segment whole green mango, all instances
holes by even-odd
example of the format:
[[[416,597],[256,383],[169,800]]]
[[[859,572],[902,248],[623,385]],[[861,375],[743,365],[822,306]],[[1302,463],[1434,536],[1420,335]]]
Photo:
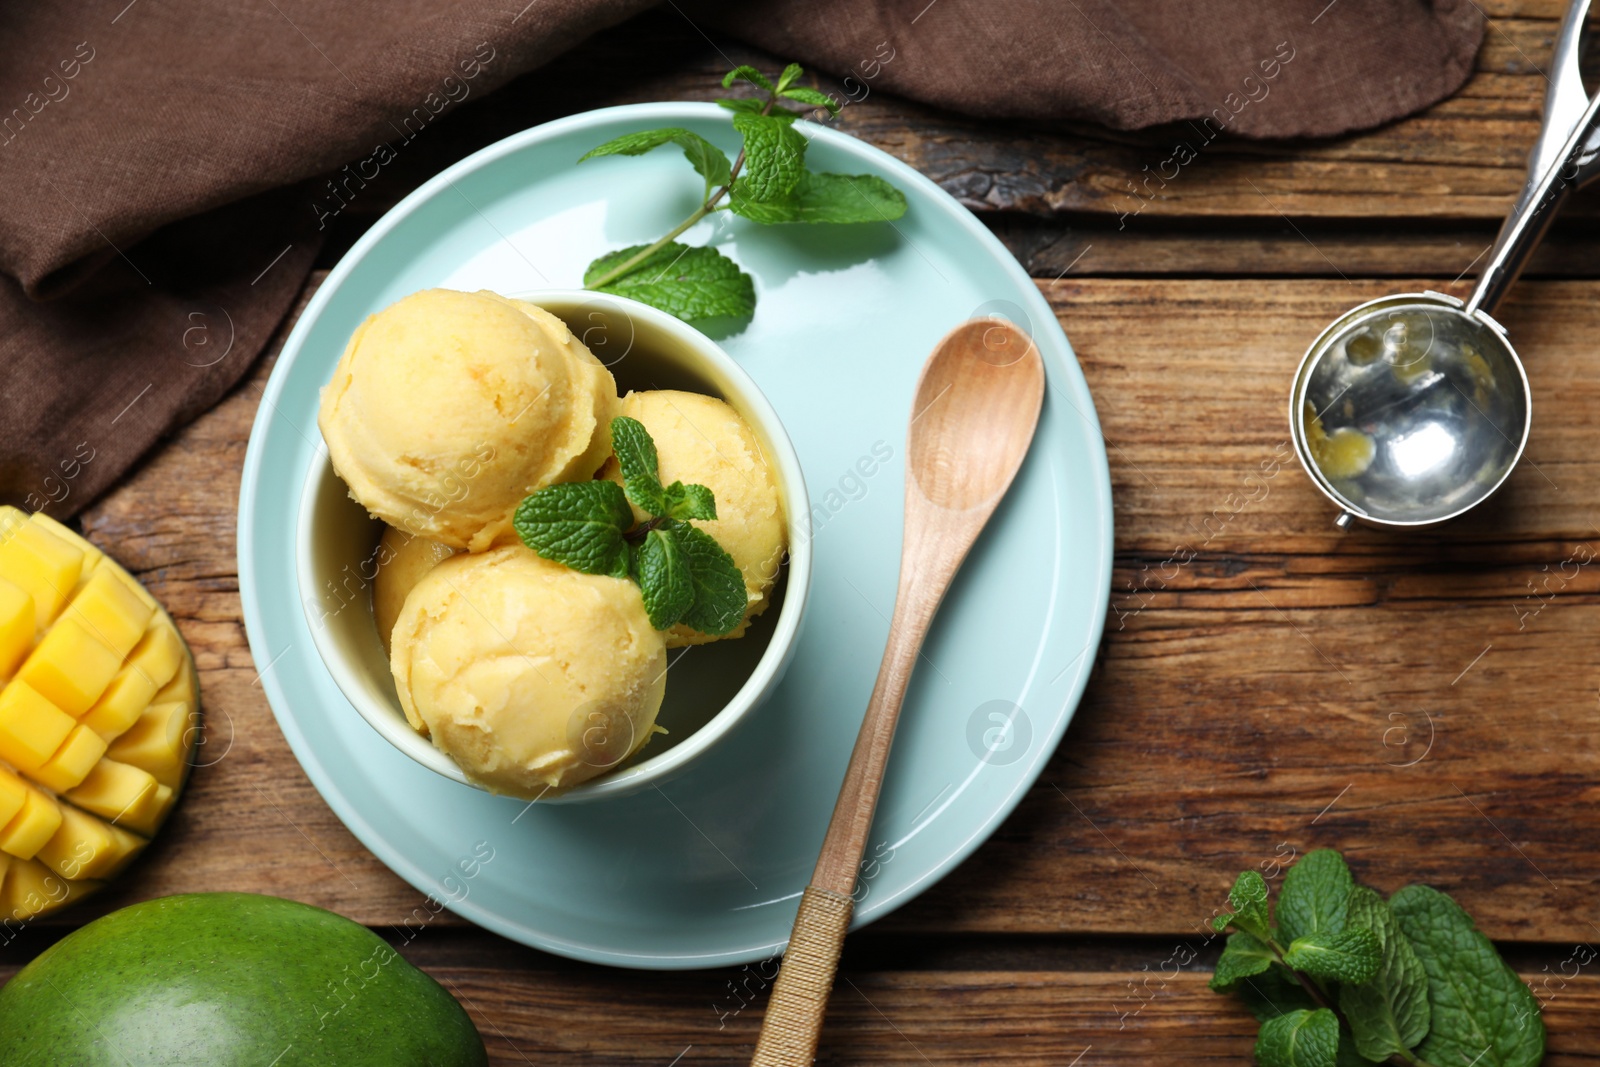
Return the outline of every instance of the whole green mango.
[[[41,954],[0,989],[0,1063],[8,1067],[287,1067],[330,1064],[353,1067],[485,1067],[484,1043],[466,1013],[444,989],[365,927],[324,910],[274,897],[236,892],[168,896],[121,909],[77,930]]]

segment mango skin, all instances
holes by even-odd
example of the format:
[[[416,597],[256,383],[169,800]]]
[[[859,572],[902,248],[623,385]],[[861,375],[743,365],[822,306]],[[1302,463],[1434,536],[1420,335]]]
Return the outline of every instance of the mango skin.
[[[487,1057],[481,1038],[464,1010],[436,981],[404,960],[367,928],[324,910],[273,897],[238,892],[170,896],[129,906],[91,923],[46,950],[0,989],[0,1063],[10,1067],[250,1067],[331,1064],[351,1067],[486,1067]]]

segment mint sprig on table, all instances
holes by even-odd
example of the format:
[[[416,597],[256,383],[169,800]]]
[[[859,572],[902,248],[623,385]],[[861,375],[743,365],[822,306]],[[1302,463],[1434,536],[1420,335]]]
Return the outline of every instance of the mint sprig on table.
[[[678,482],[662,485],[656,446],[644,425],[624,415],[610,422],[611,439],[625,485],[606,480],[551,484],[523,499],[512,522],[522,541],[540,556],[584,573],[632,579],[637,583],[652,626],[661,631],[680,623],[708,635],[720,636],[731,632],[742,621],[748,598],[742,573],[727,552],[707,533],[689,522],[717,518],[714,494],[707,486]],[[636,524],[630,502],[646,514],[646,521]]]
[[[1309,852],[1287,872],[1274,912],[1269,916],[1267,883],[1257,870],[1241,872],[1228,896],[1233,913],[1216,916],[1214,928],[1232,931],[1209,985],[1215,992],[1238,992],[1262,1025],[1254,1052],[1260,1067],[1349,1067],[1386,1062],[1423,1067],[1534,1067],[1543,1059],[1545,1034],[1537,999],[1450,896],[1424,885],[1406,886],[1386,901],[1373,890],[1356,884],[1338,851]]]
[[[667,144],[679,146],[704,183],[702,203],[685,220],[656,242],[621,249],[596,258],[585,271],[584,284],[589,289],[637,299],[685,320],[749,316],[755,308],[753,279],[714,247],[682,245],[676,239],[702,219],[716,212],[731,211],[759,224],[889,222],[904,215],[907,201],[899,190],[877,176],[818,173],[805,167],[807,139],[793,124],[803,114],[782,105],[789,102],[837,114],[840,104],[818,90],[795,84],[804,72],[798,64],[789,64],[774,82],[753,67],[739,65],[722,80],[724,89],[742,81],[762,91],[766,96],[718,99],[717,104],[732,112],[732,124],[744,143],[734,160],[699,134],[673,126],[624,135],[590,150],[578,162],[611,155],[640,155]]]

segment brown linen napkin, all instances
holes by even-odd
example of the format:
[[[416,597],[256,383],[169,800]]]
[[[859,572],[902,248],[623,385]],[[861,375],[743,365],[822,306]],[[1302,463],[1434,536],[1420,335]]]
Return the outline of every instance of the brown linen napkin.
[[[0,327],[0,500],[66,517],[89,503],[156,442],[214,403],[254,361],[304,283],[329,218],[441,114],[490,90],[650,5],[648,0],[355,0],[256,0],[242,5],[199,0],[63,1],[13,6],[0,23]],[[1207,0],[875,0],[767,0],[672,6],[714,37],[725,32],[843,78],[846,97],[869,85],[978,115],[1025,119],[1089,119],[1124,129],[1187,119],[1254,138],[1325,135],[1388,121],[1447,96],[1469,75],[1484,21],[1469,0],[1343,0],[1244,5]]]

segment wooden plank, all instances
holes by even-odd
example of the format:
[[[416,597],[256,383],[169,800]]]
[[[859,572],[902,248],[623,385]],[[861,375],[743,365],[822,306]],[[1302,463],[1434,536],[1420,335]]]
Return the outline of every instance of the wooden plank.
[[[1007,214],[986,216],[985,222],[1033,276],[1043,279],[1091,277],[1181,277],[1302,276],[1342,281],[1346,278],[1412,278],[1429,275],[1473,281],[1498,230],[1498,222],[1430,226],[1378,220],[1237,220],[1194,227],[1183,220],[1140,218],[1119,229],[1117,222],[1079,217],[1069,220]],[[1587,219],[1563,218],[1534,254],[1523,278],[1589,278],[1600,276],[1600,258],[1593,253],[1599,231]]]
[[[819,1063],[934,1065],[984,1063],[1083,1067],[1164,1062],[1235,1064],[1248,1060],[1257,1026],[1236,999],[1205,989],[1218,946],[1144,939],[1116,949],[1085,942],[1028,942],[1044,948],[1020,948],[1010,939],[967,947],[932,967],[896,966],[884,952],[916,957],[917,949],[870,936],[853,938],[830,1001]],[[399,951],[433,976],[465,1005],[489,1047],[494,1066],[748,1063],[770,986],[773,963],[669,974],[610,969],[558,960],[476,931],[432,929]],[[1538,996],[1549,1035],[1548,1067],[1591,1062],[1600,992],[1591,949],[1558,943],[1512,950],[1516,969]],[[0,982],[16,971],[17,960],[0,963]]]
[[[980,214],[1080,215],[1145,222],[1179,217],[1276,219],[1346,218],[1499,220],[1522,183],[1526,156],[1538,128],[1545,83],[1543,75],[1561,8],[1539,2],[1492,11],[1476,74],[1458,94],[1415,117],[1354,135],[1316,143],[1252,142],[1225,137],[1208,142],[1190,126],[1121,133],[1097,127],[979,121],[876,93],[843,109],[836,126],[910,163]],[[596,107],[655,100],[708,100],[723,93],[718,84],[729,60],[771,68],[781,60],[730,41],[709,42],[682,18],[665,8],[604,32],[583,47],[436,124],[360,194],[333,225],[332,250],[341,249],[395,201],[451,161],[535,123]],[[1590,219],[1600,214],[1600,194],[1581,194],[1568,213]],[[1180,141],[1198,153],[1185,165],[1168,164]],[[812,83],[837,95],[843,88],[832,76],[816,75]],[[604,54],[611,77],[592,78],[594,56]]]
[[[1092,972],[842,972],[830,1002],[818,1063],[933,1065],[995,1064],[1066,1067],[1174,1062],[1233,1065],[1249,1061],[1257,1025],[1239,1003],[1206,990],[1204,974],[1182,973],[1169,981],[1160,975],[1158,958],[1150,967],[1156,978]],[[494,1064],[747,1063],[759,1022],[761,972],[751,972],[718,982],[598,974],[557,982],[527,982],[526,974],[471,968],[437,975],[469,1008],[490,1044]],[[1551,1033],[1545,1067],[1592,1063],[1594,1013],[1600,1009],[1600,980],[1582,975],[1547,1002],[1546,1023]],[[750,1009],[730,1014],[744,1000]]]
[[[1265,458],[1285,456],[1284,391],[1301,347],[1337,310],[1396,285],[1372,282],[1087,280],[1044,283],[1087,371],[1110,447],[1119,541],[1112,618],[1084,707],[1039,785],[989,844],[938,888],[884,922],[886,931],[1191,932],[1221,900],[1234,873],[1288,850],[1341,846],[1363,877],[1386,891],[1415,878],[1455,891],[1494,936],[1554,941],[1582,935],[1582,887],[1600,875],[1600,829],[1591,818],[1599,679],[1572,658],[1600,625],[1595,571],[1583,566],[1567,585],[1541,585],[1581,543],[1600,548],[1590,516],[1600,479],[1586,414],[1600,406],[1588,342],[1600,327],[1600,283],[1526,283],[1505,314],[1529,359],[1537,420],[1527,461],[1488,512],[1418,538],[1334,531],[1329,509],[1289,459],[1276,472],[1267,495],[1219,524],[1218,511]],[[139,573],[173,610],[198,655],[206,707],[227,755],[199,772],[171,827],[125,885],[97,908],[180,890],[233,888],[282,892],[378,925],[408,914],[418,898],[342,829],[295,764],[264,703],[240,627],[232,536],[239,464],[263,379],[259,371],[242,390],[195,424],[85,517],[85,531]],[[1177,569],[1161,564],[1187,543],[1198,555]],[[1415,760],[1431,722],[1435,747]]]

